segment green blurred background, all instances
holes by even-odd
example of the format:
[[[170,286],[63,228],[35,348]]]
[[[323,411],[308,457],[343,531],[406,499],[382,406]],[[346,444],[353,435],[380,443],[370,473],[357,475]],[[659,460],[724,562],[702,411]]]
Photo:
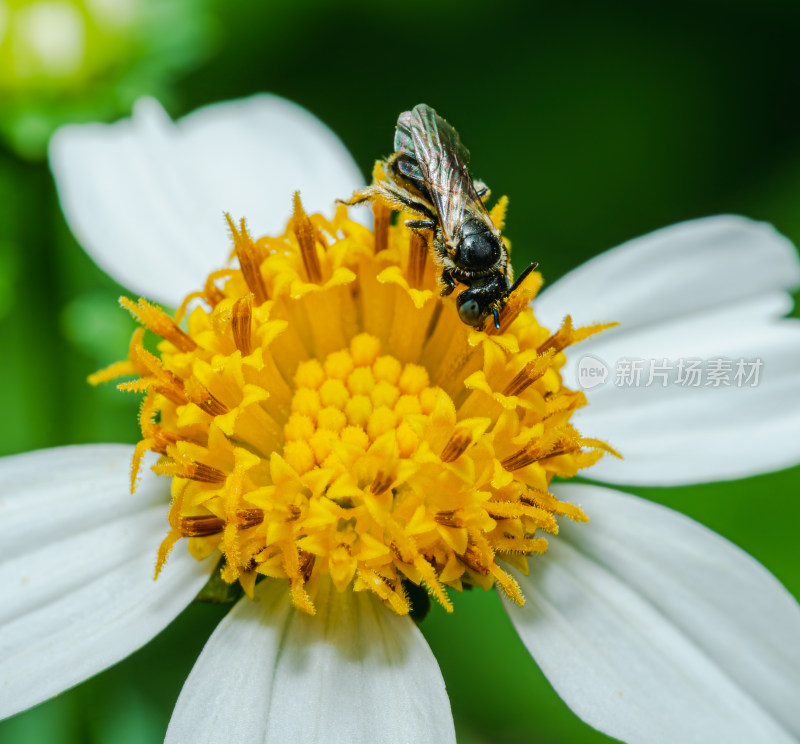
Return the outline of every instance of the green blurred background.
[[[550,282],[606,247],[675,221],[728,211],[768,220],[800,242],[799,5],[795,0],[673,2],[668,6],[635,2],[480,2],[437,3],[412,0],[393,5],[342,0],[290,4],[211,0],[110,0],[72,3],[84,24],[85,60],[69,69],[19,69],[13,15],[32,2],[0,2],[0,382],[0,455],[71,443],[137,440],[136,401],[109,388],[91,389],[85,375],[124,355],[133,323],[115,304],[121,290],[82,253],[63,222],[42,151],[47,135],[58,123],[124,116],[138,94],[155,93],[176,117],[201,105],[265,90],[282,94],[309,108],[340,135],[367,175],[375,158],[389,152],[397,113],[424,100],[454,123],[472,152],[473,172],[511,199],[508,228],[518,266],[537,259]],[[457,598],[453,617],[434,609],[422,626],[444,672],[461,744],[485,742],[570,744],[608,741],[575,718],[550,688],[517,639],[495,595],[476,591]],[[146,648],[102,675],[0,726],[2,744],[22,742],[143,744],[162,741],[172,706],[204,640],[228,608],[195,604]],[[685,512],[737,543],[771,569],[796,597],[800,595],[797,541],[799,469],[733,483],[636,492]],[[100,6],[127,13],[110,28],[95,17]]]

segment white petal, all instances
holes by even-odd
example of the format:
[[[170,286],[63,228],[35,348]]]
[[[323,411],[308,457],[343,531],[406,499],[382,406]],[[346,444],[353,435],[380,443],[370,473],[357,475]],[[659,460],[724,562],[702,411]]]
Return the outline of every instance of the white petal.
[[[800,739],[800,644],[800,606],[766,569],[734,545],[685,516],[633,496],[594,486],[558,486],[558,497],[584,506],[592,521],[584,525],[564,524],[560,534],[552,539],[547,553],[530,561],[531,576],[516,575],[527,600],[524,609],[505,604],[521,638],[558,693],[579,716],[598,729],[631,744],[788,743]]]
[[[614,320],[621,323],[623,332],[725,304],[735,305],[744,300],[780,289],[792,288],[800,282],[800,268],[794,246],[769,225],[735,216],[718,216],[679,223],[625,243],[590,260],[547,288],[535,301],[535,313],[544,323],[557,326],[567,313],[578,323]]]
[[[793,245],[767,225],[733,217],[716,217],[680,224],[626,244],[596,258],[560,280],[536,302],[535,310],[542,320],[556,325],[569,312],[579,325],[600,320],[619,320],[622,325],[570,350],[564,378],[570,386],[580,386],[576,367],[586,355],[602,362],[610,371],[605,383],[586,390],[589,404],[573,420],[583,435],[605,439],[622,452],[624,461],[607,457],[585,474],[598,480],[647,485],[671,485],[742,477],[800,463],[800,378],[795,374],[800,362],[800,323],[780,317],[791,309],[791,300],[784,290],[798,284],[800,267]],[[674,382],[680,360],[730,360],[730,386],[713,386],[685,387]],[[734,376],[739,359],[762,362],[758,387],[739,386]],[[640,385],[618,384],[616,374],[625,360],[644,360]],[[657,376],[648,387],[650,366],[664,360],[673,368],[665,388]]]
[[[309,617],[291,607],[285,583],[269,579],[257,586],[257,603],[243,598],[211,636],[182,690],[167,733],[166,744],[236,742],[240,744],[282,744],[289,742],[336,744],[416,744],[456,742],[451,714],[439,667],[422,636],[409,618],[396,616],[366,593],[338,593],[323,582],[315,600],[317,616]]]
[[[133,448],[125,445],[86,445],[41,451],[0,459],[0,523],[5,534],[0,545],[0,680],[0,717],[5,717],[55,695],[124,658],[152,638],[185,608],[207,580],[211,565],[193,560],[186,551],[176,547],[158,581],[152,581],[156,550],[167,529],[168,482],[146,471],[134,497],[129,494],[129,471]]]
[[[335,198],[346,198],[364,181],[353,159],[333,132],[303,108],[276,96],[260,95],[246,99],[213,105],[198,110],[174,124],[156,101],[144,98],[137,103],[132,118],[113,124],[70,125],[59,130],[51,140],[50,159],[64,213],[77,239],[101,267],[117,281],[137,293],[175,307],[188,292],[201,288],[209,272],[224,265],[230,252],[230,239],[222,212],[229,211],[234,219],[246,217],[254,235],[282,232],[290,215],[292,194],[300,189],[306,210],[331,212]]]

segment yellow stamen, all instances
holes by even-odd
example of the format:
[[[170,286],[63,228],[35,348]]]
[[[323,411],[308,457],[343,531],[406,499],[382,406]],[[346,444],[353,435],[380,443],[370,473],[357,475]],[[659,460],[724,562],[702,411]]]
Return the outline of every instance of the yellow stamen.
[[[554,353],[554,349],[550,348],[537,356],[534,360],[528,363],[509,383],[502,393],[507,396],[518,396],[526,389],[544,375],[551,365]]]
[[[315,230],[310,220],[303,209],[298,192],[294,195],[294,215],[292,219],[292,227],[300,247],[300,251],[308,282],[319,283],[322,277],[320,265],[316,250]]]
[[[141,298],[136,306],[129,298],[121,297],[119,303],[125,308],[150,331],[173,344],[183,352],[192,352],[197,346],[196,342],[177,326],[173,319],[166,314],[163,310]]]
[[[375,202],[372,207],[374,222],[374,251],[376,254],[384,250],[388,247],[388,241],[389,229],[391,222],[391,210],[379,202]]]
[[[428,241],[421,235],[415,232],[411,236],[408,269],[408,282],[410,287],[417,289],[421,289],[424,283],[425,267],[428,251]]]
[[[254,295],[250,293],[236,301],[233,307],[232,322],[232,330],[234,342],[237,348],[241,351],[243,356],[249,355],[252,351],[251,340],[251,329]]]
[[[228,225],[234,240],[234,251],[240,263],[242,276],[250,291],[254,296],[256,303],[260,305],[266,301],[268,297],[263,277],[260,268],[263,258],[262,252],[249,235],[244,220],[242,220],[238,231],[230,215],[226,214]]]
[[[614,449],[604,442],[583,436],[569,424],[572,412],[587,403],[584,394],[564,387],[560,373],[566,347],[608,326],[574,329],[569,316],[555,334],[538,325],[529,305],[542,280],[532,272],[502,309],[500,331],[475,332],[459,320],[453,296],[439,298],[439,267],[430,259],[427,239],[392,221],[386,205],[375,205],[375,235],[337,211],[333,220],[306,214],[296,194],[293,215],[283,236],[252,239],[244,223],[227,218],[239,267],[219,270],[181,305],[175,321],[147,301],[121,301],[149,331],[162,338],[156,355],[145,347],[142,328],[131,340],[128,359],[91,376],[94,384],[119,376],[135,376],[117,387],[145,394],[139,418],[142,438],[135,450],[130,480],[133,488],[146,451],[160,455],[154,472],[172,478],[173,499],[168,516],[169,529],[157,557],[157,574],[176,542],[185,537],[194,556],[220,553],[220,578],[237,583],[252,597],[257,580],[265,576],[286,580],[294,605],[312,615],[319,580],[330,580],[337,591],[371,591],[398,615],[412,610],[406,586],[419,584],[449,612],[454,609],[449,590],[497,585],[513,602],[524,603],[519,587],[503,566],[527,570],[526,561],[548,549],[544,534],[557,535],[559,516],[585,522],[586,514],[547,492],[554,476],[569,477]],[[504,201],[492,212],[502,222]]]

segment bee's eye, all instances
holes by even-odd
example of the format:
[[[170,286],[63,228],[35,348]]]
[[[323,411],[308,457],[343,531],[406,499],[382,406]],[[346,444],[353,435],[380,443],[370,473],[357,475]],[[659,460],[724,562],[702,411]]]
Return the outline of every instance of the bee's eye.
[[[461,301],[465,294],[468,294],[469,290],[465,290],[459,298],[458,305],[458,311],[460,319],[467,325],[476,326],[483,320],[484,314],[480,305],[476,299],[465,298]]]
[[[475,233],[464,236],[458,247],[455,258],[456,263],[463,266],[476,269],[483,269],[490,268],[500,258],[500,251],[496,242],[487,233]]]

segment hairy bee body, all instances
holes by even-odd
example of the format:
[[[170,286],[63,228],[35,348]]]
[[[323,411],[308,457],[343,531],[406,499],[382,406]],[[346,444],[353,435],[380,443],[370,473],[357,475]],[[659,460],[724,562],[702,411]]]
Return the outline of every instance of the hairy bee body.
[[[484,204],[489,190],[482,182],[474,182],[467,168],[469,154],[455,129],[426,104],[420,104],[399,116],[394,143],[395,152],[382,162],[385,179],[377,180],[353,196],[346,204],[356,204],[377,199],[394,209],[410,211],[421,218],[405,222],[410,229],[432,234],[431,246],[441,267],[442,296],[450,295],[460,283],[466,287],[457,298],[458,313],[463,322],[481,330],[488,315],[493,315],[495,327],[499,328],[499,313],[516,285],[512,285],[512,272],[506,247]]]

